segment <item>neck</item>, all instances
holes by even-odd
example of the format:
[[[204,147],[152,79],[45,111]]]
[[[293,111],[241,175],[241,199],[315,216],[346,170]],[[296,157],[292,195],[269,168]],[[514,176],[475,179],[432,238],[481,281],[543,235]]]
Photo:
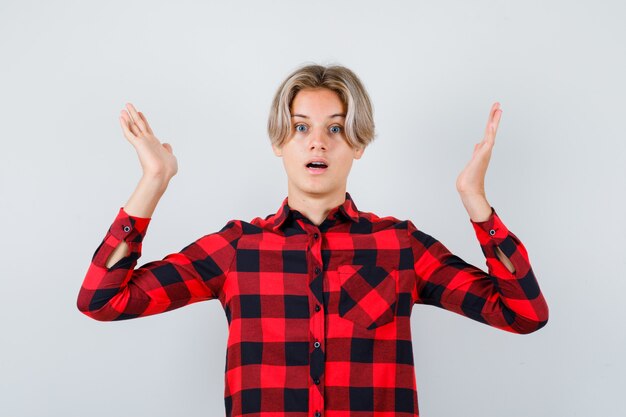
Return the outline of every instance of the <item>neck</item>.
[[[314,224],[318,226],[325,220],[329,212],[334,208],[341,205],[345,202],[345,190],[328,195],[321,196],[313,194],[309,194],[300,192],[294,192],[290,189],[288,193],[288,203],[289,207],[300,212],[300,213],[306,217]]]

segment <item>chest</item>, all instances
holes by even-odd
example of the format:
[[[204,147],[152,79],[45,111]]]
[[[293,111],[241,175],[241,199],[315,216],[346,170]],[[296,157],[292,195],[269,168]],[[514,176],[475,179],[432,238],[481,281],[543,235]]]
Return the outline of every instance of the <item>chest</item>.
[[[315,230],[295,236],[285,237],[266,235],[241,239],[237,247],[237,253],[224,284],[224,299],[229,312],[238,318],[289,319],[307,319],[316,311],[323,309],[327,315],[349,319],[366,328],[389,322],[401,311],[407,311],[411,307],[407,304],[414,284],[412,253],[405,231],[390,229],[375,233],[353,234],[338,232],[321,233]]]

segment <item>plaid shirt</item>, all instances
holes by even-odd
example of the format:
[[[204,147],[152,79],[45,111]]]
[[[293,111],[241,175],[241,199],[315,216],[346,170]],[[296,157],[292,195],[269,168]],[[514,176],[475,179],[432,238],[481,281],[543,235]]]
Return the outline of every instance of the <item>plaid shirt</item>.
[[[78,295],[77,308],[92,319],[107,321],[130,319],[161,313],[204,300],[218,298],[225,311],[229,329],[225,375],[225,406],[227,417],[246,415],[279,417],[419,416],[410,323],[411,307],[416,303],[438,306],[486,324],[515,333],[530,333],[547,324],[548,309],[531,268],[525,247],[506,227],[493,209],[489,220],[471,223],[486,258],[489,274],[463,261],[434,238],[415,227],[412,222],[358,211],[348,192],[344,203],[333,209],[318,227],[284,201],[276,214],[246,222],[232,219],[218,232],[205,235],[176,253],[135,268],[150,219],[129,216],[122,207],[94,256]],[[129,245],[129,254],[107,270],[104,262],[122,239]],[[512,274],[493,252],[497,245],[516,267]]]

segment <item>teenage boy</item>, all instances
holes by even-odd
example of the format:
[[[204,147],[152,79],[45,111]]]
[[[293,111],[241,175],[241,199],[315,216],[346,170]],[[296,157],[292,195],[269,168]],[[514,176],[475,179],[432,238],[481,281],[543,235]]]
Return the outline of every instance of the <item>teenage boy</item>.
[[[249,221],[231,220],[218,232],[207,234],[176,253],[135,268],[152,213],[178,167],[170,145],[157,140],[145,116],[128,103],[119,120],[127,140],[136,148],[144,174],[126,205],[122,207],[92,259],[78,296],[78,309],[93,319],[107,321],[130,319],[166,312],[195,302],[218,298],[225,311],[229,327],[225,379],[226,416],[256,415],[329,417],[355,415],[418,416],[418,407],[410,322],[412,307],[416,302],[441,307],[497,328],[516,333],[530,333],[547,324],[548,308],[533,274],[526,249],[517,237],[509,231],[486,199],[484,180],[501,114],[498,102],[491,109],[484,139],[474,147],[472,158],[457,178],[456,186],[486,259],[488,273],[463,261],[437,240],[416,227],[411,221],[360,211],[345,188],[353,160],[359,159],[374,136],[372,108],[367,92],[355,74],[345,67],[309,65],[292,72],[277,90],[270,112],[268,130],[274,153],[283,160],[288,179],[288,194],[275,214]]]

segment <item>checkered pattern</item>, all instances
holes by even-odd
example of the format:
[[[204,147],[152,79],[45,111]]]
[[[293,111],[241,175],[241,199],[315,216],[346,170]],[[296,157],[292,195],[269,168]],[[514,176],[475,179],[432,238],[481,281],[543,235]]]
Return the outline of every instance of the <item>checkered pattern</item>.
[[[435,305],[509,332],[528,333],[545,326],[549,311],[530,266],[526,250],[517,237],[506,228],[494,210],[486,222],[471,222],[486,259],[488,274],[449,252],[441,243],[409,222],[359,211],[347,192],[345,203],[331,210],[325,221],[317,227],[284,201],[276,214],[246,222],[233,219],[218,232],[206,235],[176,253],[135,268],[150,219],[129,216],[122,207],[94,256],[76,300],[79,310],[93,319],[107,321],[130,319],[161,313],[204,300],[218,298],[225,310],[229,331],[226,358],[224,398],[227,416],[284,417],[419,416],[410,323],[411,307],[417,303]],[[130,251],[108,270],[106,260],[121,240],[127,241]],[[495,254],[496,245],[511,259],[516,271],[511,274]]]

